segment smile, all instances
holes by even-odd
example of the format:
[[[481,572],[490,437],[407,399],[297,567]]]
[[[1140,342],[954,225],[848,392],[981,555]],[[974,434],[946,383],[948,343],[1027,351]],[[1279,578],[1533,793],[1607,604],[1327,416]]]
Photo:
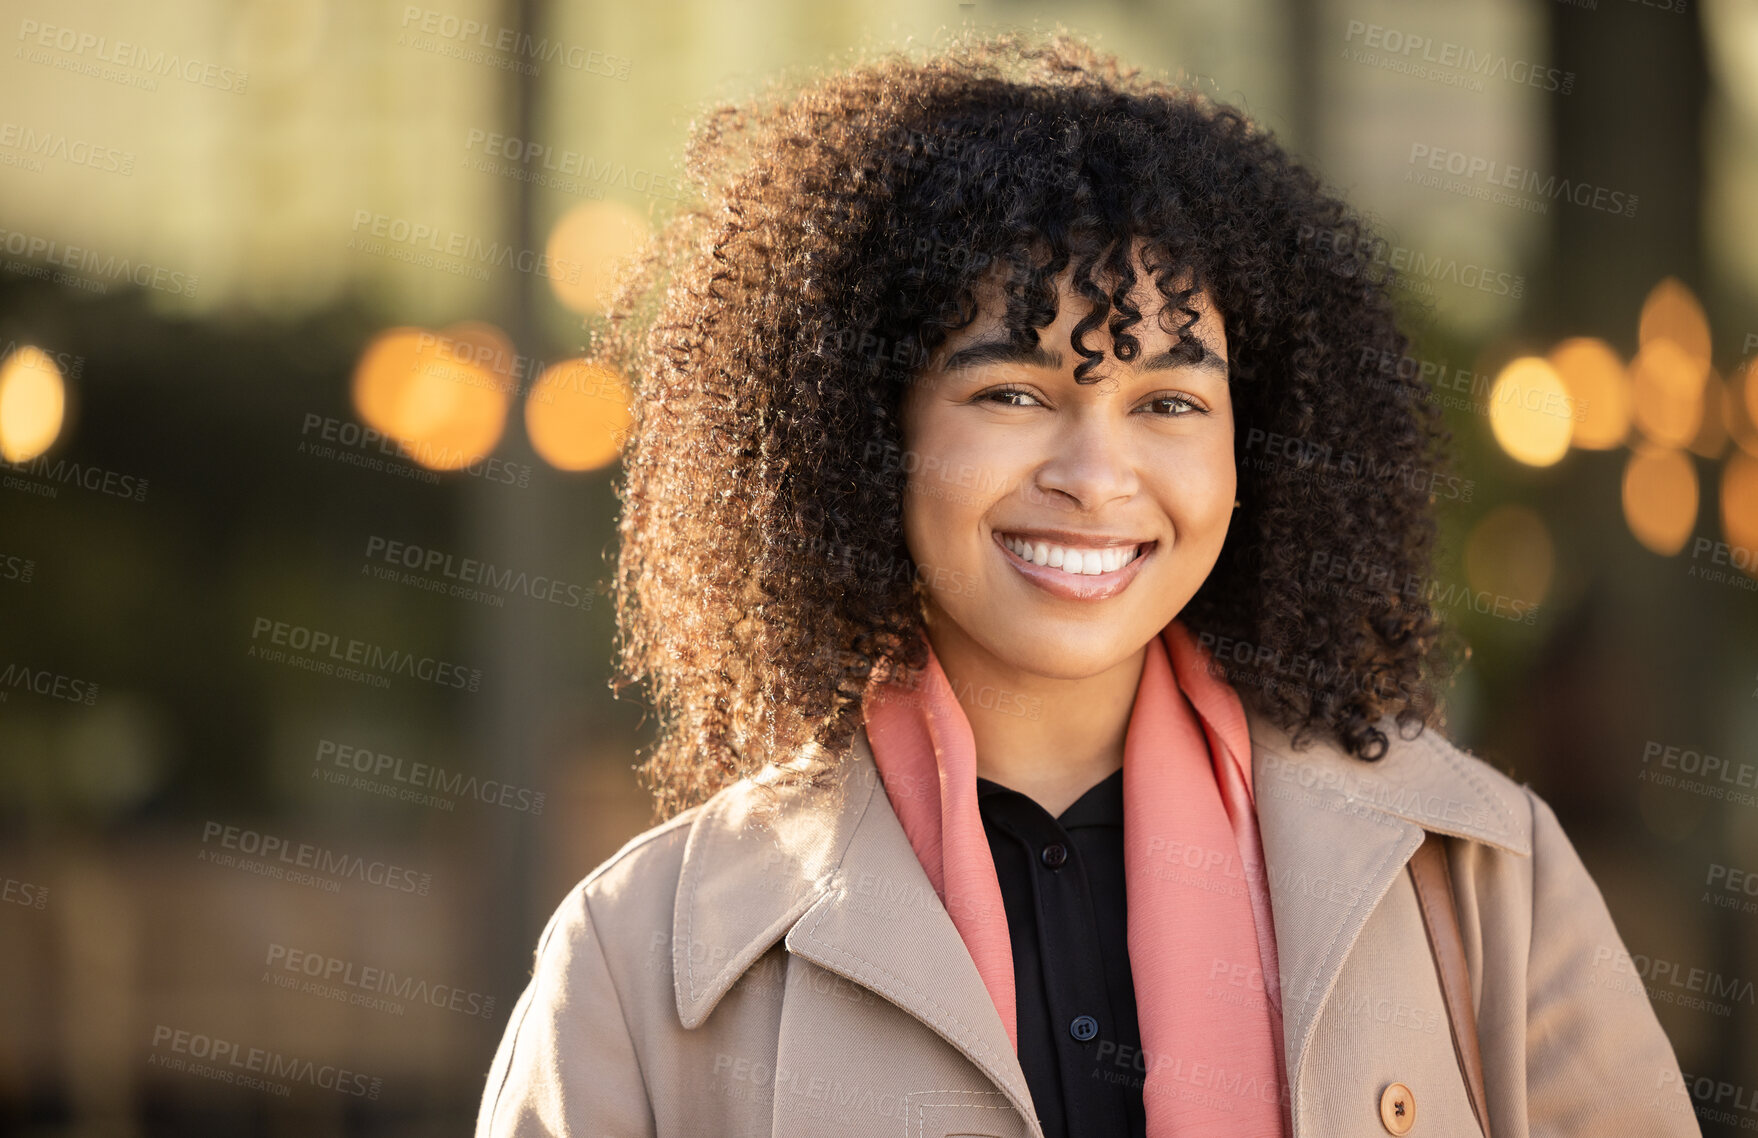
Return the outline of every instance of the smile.
[[[1077,540],[1050,541],[1052,534],[995,532],[995,539],[1010,564],[1031,583],[1059,598],[1079,600],[1101,600],[1121,593],[1139,573],[1143,564],[1158,545],[1156,541],[1132,542],[1125,539],[1093,538],[1081,543]]]

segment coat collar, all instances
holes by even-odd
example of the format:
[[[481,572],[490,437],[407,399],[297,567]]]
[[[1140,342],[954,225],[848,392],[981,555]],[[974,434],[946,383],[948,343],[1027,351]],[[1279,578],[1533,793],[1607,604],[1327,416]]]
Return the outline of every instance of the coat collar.
[[[935,893],[882,789],[864,729],[827,787],[782,787],[774,814],[757,814],[774,769],[727,788],[705,803],[690,826],[674,903],[673,957],[676,1004],[683,1027],[696,1028],[754,961],[781,938],[789,951],[876,992],[931,1027],[987,1074],[1029,1121],[1035,1118],[1022,1070],[974,963]],[[1286,733],[1248,707],[1253,790],[1272,903],[1281,978],[1286,1066],[1298,1119],[1303,1064],[1322,1009],[1357,935],[1429,830],[1492,845],[1520,857],[1531,854],[1531,811],[1518,784],[1427,728],[1414,741],[1401,738],[1389,717],[1379,724],[1391,744],[1380,761],[1363,763],[1326,739],[1295,751]]]

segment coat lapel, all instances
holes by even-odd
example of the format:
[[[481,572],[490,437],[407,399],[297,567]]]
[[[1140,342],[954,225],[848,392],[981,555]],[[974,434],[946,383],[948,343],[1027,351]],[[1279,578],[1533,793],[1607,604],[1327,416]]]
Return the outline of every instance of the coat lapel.
[[[1035,1119],[1029,1089],[1004,1023],[959,932],[937,896],[894,812],[882,801],[866,812],[850,843],[847,874],[812,905],[786,936],[786,947],[792,953],[877,992],[937,1032],[983,1071],[1027,1120]]]
[[[1531,854],[1529,810],[1470,769],[1468,757],[1429,728],[1414,740],[1400,739],[1390,718],[1378,724],[1390,741],[1387,753],[1372,764],[1355,758],[1333,743],[1320,740],[1301,752],[1293,749],[1286,733],[1248,708],[1252,746],[1253,790],[1275,927],[1283,1011],[1287,1088],[1298,1119],[1306,1058],[1320,1016],[1362,928],[1430,830],[1486,842],[1520,856]]]
[[[915,1017],[957,1048],[997,1086],[1041,1138],[1023,1072],[1000,1017],[958,931],[935,892],[886,797],[863,729],[853,737],[853,760],[840,771],[832,820],[797,790],[789,788],[771,826],[752,826],[750,794],[724,795],[706,804],[687,841],[674,909],[673,964],[679,1015],[685,1027],[696,1027],[750,964],[780,937],[793,954],[866,987]]]

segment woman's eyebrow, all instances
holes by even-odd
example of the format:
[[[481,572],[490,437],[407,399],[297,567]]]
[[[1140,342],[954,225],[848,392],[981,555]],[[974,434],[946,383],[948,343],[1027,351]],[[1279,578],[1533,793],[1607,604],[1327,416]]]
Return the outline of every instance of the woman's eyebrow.
[[[1063,356],[1059,351],[1045,348],[1041,345],[1025,346],[1009,340],[994,339],[965,347],[953,353],[940,370],[947,373],[991,363],[1015,363],[1057,370],[1063,367]],[[1175,346],[1136,364],[1124,365],[1140,371],[1170,370],[1189,367],[1218,372],[1224,380],[1228,378],[1229,369],[1228,362],[1217,354],[1204,342],[1193,337],[1191,343],[1195,345],[1197,355],[1191,359],[1191,349],[1183,345]]]
[[[1006,340],[991,340],[962,348],[951,355],[941,370],[947,372],[972,368],[989,363],[1017,363],[1058,370],[1063,367],[1063,357],[1059,351],[1044,348],[1041,344],[1029,347]]]

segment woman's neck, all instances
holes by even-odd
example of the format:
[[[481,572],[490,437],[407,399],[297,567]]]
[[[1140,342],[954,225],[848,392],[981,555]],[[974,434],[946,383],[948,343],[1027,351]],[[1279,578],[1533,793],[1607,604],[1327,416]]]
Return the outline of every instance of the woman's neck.
[[[1055,818],[1087,790],[1123,766],[1125,738],[1146,654],[1145,647],[1102,673],[1078,679],[1060,679],[1019,671],[1002,663],[945,618],[929,625],[929,640],[973,731],[979,776],[1028,795]]]

